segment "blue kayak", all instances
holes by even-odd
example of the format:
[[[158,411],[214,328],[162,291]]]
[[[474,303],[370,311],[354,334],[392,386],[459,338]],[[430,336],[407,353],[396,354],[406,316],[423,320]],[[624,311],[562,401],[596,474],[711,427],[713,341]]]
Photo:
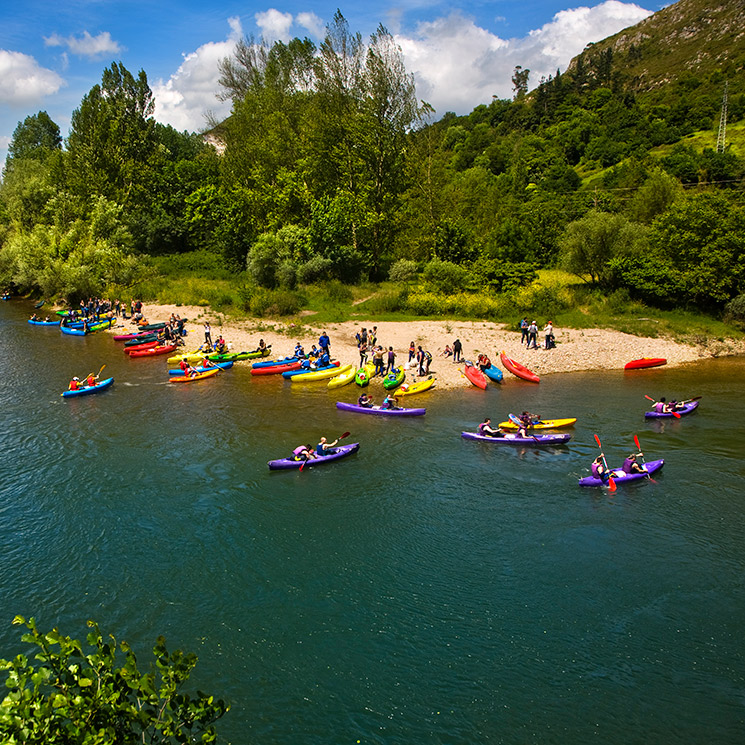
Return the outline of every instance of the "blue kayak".
[[[209,367],[199,366],[195,368],[198,373],[205,372],[216,367],[224,370],[231,368],[234,364],[233,360],[226,362],[222,362],[213,364]],[[174,376],[180,376],[184,375],[184,371],[180,368],[174,369],[169,369],[167,374]]]
[[[256,362],[251,365],[252,369],[262,368],[288,364],[299,361],[306,358],[300,358],[292,356],[288,356],[277,360],[273,360],[260,362]]]
[[[503,378],[503,372],[499,368],[492,364],[487,368],[482,370],[483,373],[494,382],[502,382]]]
[[[283,378],[288,379],[297,375],[313,372],[317,372],[325,370],[329,370],[340,366],[339,361],[326,366],[314,367],[310,366],[301,368],[296,370],[289,370],[282,373]]]
[[[82,387],[76,390],[70,390],[64,391],[61,395],[64,397],[73,397],[98,393],[106,389],[112,385],[114,381],[113,377],[102,380],[92,386]]]
[[[52,327],[50,326],[60,327],[60,320],[45,321],[28,319],[28,324],[39,326],[45,326]]]

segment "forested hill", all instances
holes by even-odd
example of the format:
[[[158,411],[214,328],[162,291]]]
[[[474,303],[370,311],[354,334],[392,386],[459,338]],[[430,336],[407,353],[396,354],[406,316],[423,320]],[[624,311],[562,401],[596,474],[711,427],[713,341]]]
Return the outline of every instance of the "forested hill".
[[[480,104],[469,115],[439,114],[417,100],[413,79],[391,34],[382,26],[365,42],[338,11],[320,46],[305,38],[263,45],[246,38],[222,65],[218,92],[233,103],[231,117],[218,129],[224,145],[219,154],[198,136],[159,125],[152,118],[153,98],[144,70],[136,76],[114,62],[73,113],[70,134],[63,143],[58,126],[43,111],[19,124],[11,142],[0,197],[0,282],[17,290],[73,298],[140,286],[148,270],[175,265],[146,258],[199,253],[192,266],[220,265],[232,273],[242,304],[254,313],[276,306],[266,293],[283,293],[285,309],[301,306],[304,287],[392,278],[399,288],[384,308],[412,313],[498,316],[505,307],[514,314],[517,288],[532,286],[536,269],[561,267],[577,274],[598,297],[628,298],[663,307],[684,306],[719,313],[737,300],[745,320],[745,265],[744,150],[734,146],[744,129],[742,1],[704,5],[703,0],[683,0],[630,29],[586,49],[571,65],[528,92],[528,70],[514,70],[515,98]],[[727,146],[716,147],[724,83],[729,82]],[[535,307],[529,292],[520,302],[526,312]]]

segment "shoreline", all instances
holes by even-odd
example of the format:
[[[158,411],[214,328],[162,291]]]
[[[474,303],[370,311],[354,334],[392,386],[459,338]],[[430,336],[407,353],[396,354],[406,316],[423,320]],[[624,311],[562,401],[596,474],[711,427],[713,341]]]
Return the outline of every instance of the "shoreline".
[[[496,366],[503,369],[498,354],[502,351],[540,376],[566,372],[622,369],[628,361],[645,357],[664,357],[669,367],[709,358],[745,354],[745,341],[712,342],[693,346],[665,338],[638,337],[621,332],[603,329],[554,329],[557,348],[528,350],[520,342],[520,332],[489,321],[398,321],[377,323],[377,339],[386,351],[390,345],[396,354],[396,364],[406,366],[410,341],[433,354],[429,373],[437,378],[436,388],[443,389],[470,387],[470,383],[461,372],[463,365],[455,364],[440,353],[458,337],[463,345],[462,359],[475,360],[479,354],[486,354]],[[254,350],[262,338],[272,349],[272,358],[290,355],[298,341],[308,351],[324,330],[329,334],[331,357],[343,363],[360,363],[355,334],[364,327],[370,330],[376,321],[348,321],[318,326],[309,315],[290,323],[277,320],[255,319],[225,321],[223,316],[207,307],[145,304],[142,312],[150,322],[169,320],[172,313],[186,318],[186,351],[196,349],[204,340],[203,324],[208,320],[211,326],[213,342],[221,333],[234,352]],[[504,381],[518,379],[504,369]],[[539,326],[539,344],[544,340]],[[413,383],[410,373],[406,379]]]

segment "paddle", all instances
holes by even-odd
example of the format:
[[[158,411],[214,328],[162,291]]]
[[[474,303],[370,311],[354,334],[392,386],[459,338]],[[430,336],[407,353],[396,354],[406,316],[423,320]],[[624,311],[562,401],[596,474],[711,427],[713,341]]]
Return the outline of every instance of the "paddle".
[[[681,415],[677,412],[673,411],[668,412],[671,413],[675,418],[680,419]],[[656,403],[655,399],[645,394],[644,393],[644,397],[651,401]],[[695,399],[690,399],[693,400]]]
[[[646,473],[646,477],[653,483],[658,483],[653,479],[652,479],[650,475],[646,470],[646,462],[642,451],[640,445],[639,440],[637,435],[635,433],[634,437],[634,441],[638,450],[639,454],[642,459],[642,464],[644,468]]]
[[[96,380],[98,380],[100,376],[101,373],[106,366],[106,364],[105,364],[103,365],[102,365],[98,372],[98,373],[95,377]],[[85,380],[86,379],[92,375],[92,373],[91,373],[87,376],[85,376]]]
[[[614,492],[617,488],[616,484],[607,465],[607,462],[604,455],[602,451],[602,446],[598,436],[595,433],[594,437],[596,441],[601,452],[603,462],[606,472],[608,475],[608,486],[610,492]]]
[[[351,432],[347,431],[338,437],[337,440],[341,440],[346,438],[346,437],[350,436]],[[305,465],[308,461],[306,459],[301,465],[298,471],[302,471]]]

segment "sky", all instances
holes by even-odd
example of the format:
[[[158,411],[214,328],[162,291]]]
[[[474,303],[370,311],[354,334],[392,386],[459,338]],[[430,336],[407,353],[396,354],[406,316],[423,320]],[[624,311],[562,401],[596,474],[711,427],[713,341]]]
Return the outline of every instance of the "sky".
[[[434,107],[437,119],[449,111],[464,115],[480,104],[513,96],[511,77],[516,64],[530,70],[530,88],[562,69],[590,42],[600,40],[642,20],[666,4],[641,0],[645,5],[611,0],[589,5],[574,4],[571,0],[457,0],[445,3],[434,0],[386,0],[345,5],[317,0],[264,4],[259,0],[217,2],[188,0],[27,0],[22,2],[0,2],[0,165],[4,162],[14,130],[26,117],[45,110],[66,137],[73,112],[112,62],[121,62],[133,75],[144,69],[155,98],[155,118],[180,130],[203,131],[208,113],[220,119],[228,115],[231,105],[218,99],[218,61],[230,55],[238,38],[248,37],[287,41],[295,36],[320,42],[338,7],[354,32],[360,32],[366,41],[381,23],[392,33],[403,52],[408,71],[414,74],[418,97]]]

